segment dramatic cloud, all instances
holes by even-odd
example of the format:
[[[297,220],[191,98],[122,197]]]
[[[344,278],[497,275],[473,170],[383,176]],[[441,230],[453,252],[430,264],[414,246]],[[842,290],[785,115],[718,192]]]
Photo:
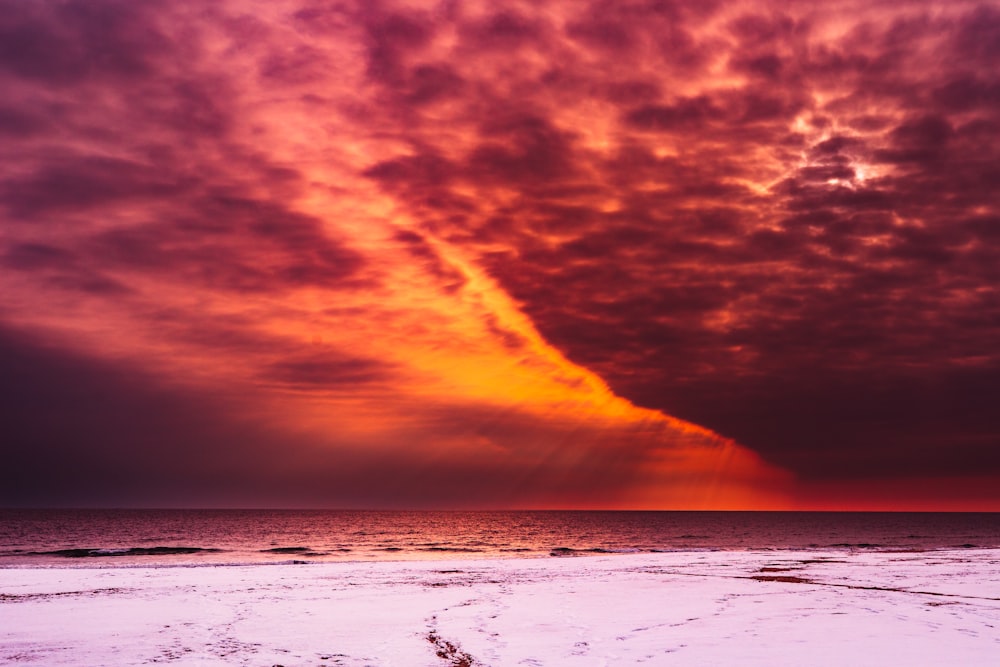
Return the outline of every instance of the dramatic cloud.
[[[457,3],[4,2],[0,18],[0,138],[0,262],[5,276],[0,301],[6,372],[2,390],[11,408],[10,456],[21,463],[5,475],[6,503],[83,502],[171,503],[172,489],[207,502],[252,504],[713,507],[830,506],[997,507],[1000,463],[1000,417],[989,400],[1000,392],[1000,201],[1000,11],[988,3],[636,2]],[[67,478],[69,469],[86,470],[93,484]],[[67,466],[46,483],[45,466]]]

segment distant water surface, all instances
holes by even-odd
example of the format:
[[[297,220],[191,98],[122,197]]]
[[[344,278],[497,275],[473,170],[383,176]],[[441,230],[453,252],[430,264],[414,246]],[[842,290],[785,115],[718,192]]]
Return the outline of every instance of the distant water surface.
[[[917,551],[964,548],[1000,548],[1000,513],[687,512],[545,511],[426,512],[380,511],[144,510],[0,510],[0,567],[175,565],[421,559],[572,556],[589,554],[676,551],[778,549]]]

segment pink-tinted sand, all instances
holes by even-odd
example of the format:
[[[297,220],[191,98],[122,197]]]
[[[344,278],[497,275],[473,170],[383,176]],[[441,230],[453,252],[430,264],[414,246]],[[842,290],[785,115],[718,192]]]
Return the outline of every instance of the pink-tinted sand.
[[[711,552],[483,561],[380,562],[194,567],[0,569],[0,664],[69,665],[130,665],[439,666],[476,664],[494,666],[737,665],[997,665],[1000,658],[1000,550],[969,550],[919,553]]]

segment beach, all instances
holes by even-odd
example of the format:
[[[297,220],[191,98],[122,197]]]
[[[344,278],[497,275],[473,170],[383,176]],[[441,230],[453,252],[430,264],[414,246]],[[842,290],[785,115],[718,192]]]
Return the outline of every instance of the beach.
[[[0,569],[0,664],[93,665],[404,666],[687,665],[995,665],[1000,652],[1000,549],[964,549],[920,552],[830,551],[718,551],[507,559],[204,566],[72,567],[20,567]]]

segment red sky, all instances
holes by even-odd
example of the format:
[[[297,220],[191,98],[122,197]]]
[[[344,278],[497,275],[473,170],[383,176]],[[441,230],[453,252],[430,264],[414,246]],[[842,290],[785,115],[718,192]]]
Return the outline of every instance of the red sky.
[[[978,2],[182,2],[0,0],[0,454],[0,505],[932,509],[1000,509],[1000,9]]]

